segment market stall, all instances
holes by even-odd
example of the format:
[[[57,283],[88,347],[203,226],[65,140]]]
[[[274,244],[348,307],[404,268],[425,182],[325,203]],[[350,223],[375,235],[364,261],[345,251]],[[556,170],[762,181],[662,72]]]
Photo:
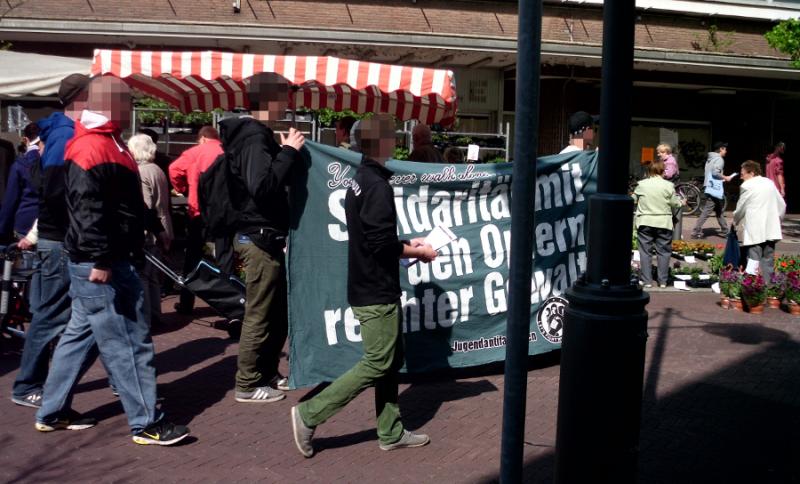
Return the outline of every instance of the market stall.
[[[402,121],[417,120],[423,123],[449,126],[454,123],[457,106],[454,76],[449,70],[389,65],[330,57],[263,55],[208,51],[196,52],[165,52],[110,50],[96,50],[91,68],[92,75],[114,75],[124,80],[136,91],[165,101],[184,112],[199,111],[207,112],[217,108],[228,110],[243,106],[247,79],[256,73],[273,72],[282,76],[293,86],[289,101],[290,108],[315,110],[325,108],[341,111],[347,109],[357,113],[390,113]]]

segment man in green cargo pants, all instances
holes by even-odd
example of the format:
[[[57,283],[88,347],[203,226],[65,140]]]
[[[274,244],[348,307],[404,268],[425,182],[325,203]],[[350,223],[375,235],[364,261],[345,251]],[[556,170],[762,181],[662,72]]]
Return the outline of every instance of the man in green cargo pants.
[[[364,156],[345,198],[345,209],[349,239],[348,250],[348,300],[361,326],[364,355],[357,364],[315,397],[292,408],[291,419],[296,447],[306,457],[312,457],[314,450],[311,442],[315,428],[333,416],[367,387],[374,385],[378,436],[381,450],[425,446],[430,440],[426,434],[415,434],[405,430],[400,420],[397,373],[402,363],[401,316],[400,309],[399,258],[416,258],[423,262],[431,262],[438,253],[420,238],[408,242],[398,240],[393,190],[388,181],[393,173],[384,166],[394,150],[395,129],[391,116],[379,115],[360,122],[354,129],[356,140]]]

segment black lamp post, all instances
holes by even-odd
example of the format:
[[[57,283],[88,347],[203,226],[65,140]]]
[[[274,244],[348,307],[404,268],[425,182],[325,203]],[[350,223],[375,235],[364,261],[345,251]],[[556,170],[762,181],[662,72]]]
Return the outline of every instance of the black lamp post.
[[[557,430],[555,479],[557,483],[634,483],[636,478],[647,318],[645,307],[650,298],[630,279],[630,263],[633,201],[627,194],[635,17],[635,0],[605,0],[603,8],[603,49],[598,194],[590,198],[589,205],[587,272],[567,293],[569,305],[566,311],[562,347]]]
[[[504,483],[517,483],[522,481],[522,459],[524,440],[527,374],[528,337],[530,325],[530,308],[534,215],[536,165],[538,141],[542,7],[542,0],[519,0],[518,52],[517,56],[514,159],[512,186],[512,220],[511,235],[509,307],[507,330],[500,481]]]

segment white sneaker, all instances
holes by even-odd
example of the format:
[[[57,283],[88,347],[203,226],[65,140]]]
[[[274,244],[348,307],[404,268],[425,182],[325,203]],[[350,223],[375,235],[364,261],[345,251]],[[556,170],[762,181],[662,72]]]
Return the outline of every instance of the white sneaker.
[[[262,386],[264,387],[259,387],[250,392],[245,392],[235,391],[235,401],[243,403],[272,403],[284,399],[286,395],[281,391],[269,386]]]
[[[283,376],[278,372],[270,381],[268,385],[272,387],[282,391],[288,391],[292,389],[289,385],[288,377]]]

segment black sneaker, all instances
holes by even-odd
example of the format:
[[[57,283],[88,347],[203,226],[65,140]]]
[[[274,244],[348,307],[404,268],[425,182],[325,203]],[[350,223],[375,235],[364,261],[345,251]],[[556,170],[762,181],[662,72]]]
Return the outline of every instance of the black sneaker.
[[[43,432],[51,432],[57,430],[81,430],[93,427],[97,424],[97,420],[90,417],[86,417],[74,410],[70,409],[62,412],[57,421],[48,423],[40,422],[36,422],[35,425],[36,430]]]
[[[193,313],[193,308],[185,307],[179,302],[174,304],[174,308],[176,313],[183,315],[192,315]]]
[[[190,432],[187,427],[162,420],[152,424],[139,433],[133,436],[132,439],[135,443],[142,445],[156,445],[167,446],[172,445],[180,441],[189,436]]]
[[[12,396],[11,398],[12,402],[18,405],[23,406],[34,408],[40,408],[42,399],[42,391],[40,390],[32,393],[23,397]]]

